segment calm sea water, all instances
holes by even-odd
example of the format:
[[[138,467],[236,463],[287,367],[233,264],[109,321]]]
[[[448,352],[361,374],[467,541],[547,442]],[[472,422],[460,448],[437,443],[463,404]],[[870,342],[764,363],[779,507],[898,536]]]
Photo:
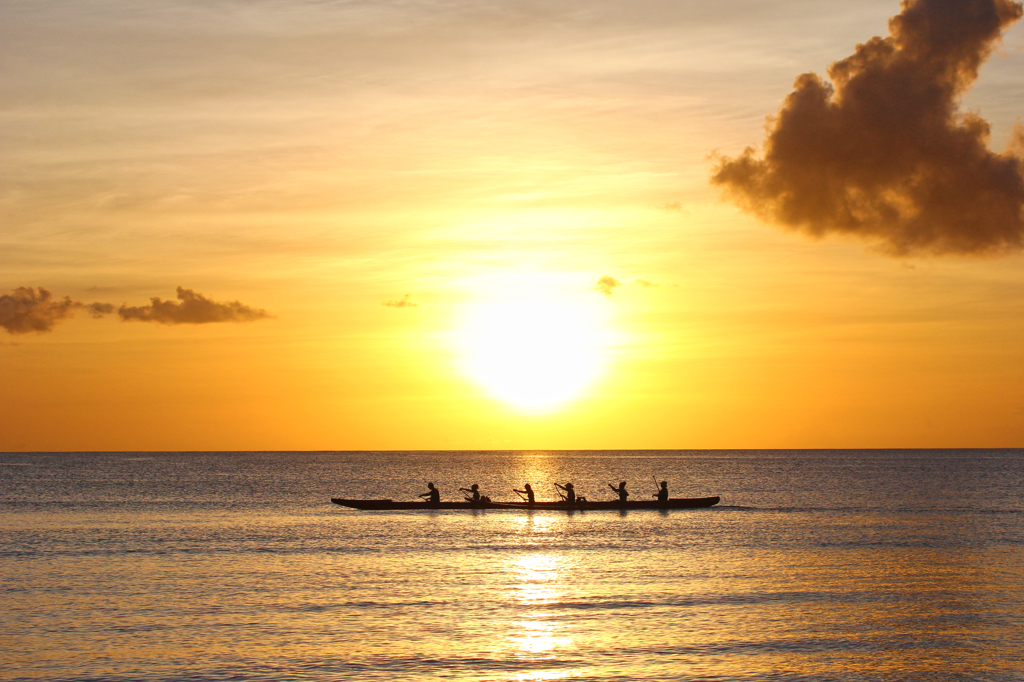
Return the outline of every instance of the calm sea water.
[[[474,680],[1024,680],[1024,450],[944,450],[928,451],[197,453],[0,454],[0,680]],[[591,499],[612,497],[606,483],[627,480],[635,497],[654,493],[653,478],[669,480],[673,496],[721,495],[722,505],[708,510],[552,512],[494,511],[359,512],[330,504],[330,496],[412,499],[432,480],[447,498],[474,481],[494,499],[515,499],[510,489],[531,481],[541,498],[555,497],[550,482],[571,480]]]

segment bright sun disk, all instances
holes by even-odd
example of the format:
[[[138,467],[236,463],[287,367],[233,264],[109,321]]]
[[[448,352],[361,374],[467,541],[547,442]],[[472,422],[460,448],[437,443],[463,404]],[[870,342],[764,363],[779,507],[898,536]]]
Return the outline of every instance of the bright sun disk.
[[[605,328],[595,307],[572,302],[536,298],[495,302],[478,305],[469,312],[463,336],[463,357],[467,374],[495,398],[525,412],[545,412],[581,395],[601,374],[604,364]]]

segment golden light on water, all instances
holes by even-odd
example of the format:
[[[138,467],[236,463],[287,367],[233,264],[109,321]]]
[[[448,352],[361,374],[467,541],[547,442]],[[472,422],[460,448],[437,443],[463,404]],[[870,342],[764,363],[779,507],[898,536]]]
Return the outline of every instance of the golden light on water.
[[[520,411],[531,413],[548,412],[584,394],[605,371],[611,334],[598,300],[557,298],[537,292],[476,303],[467,307],[459,336],[464,373],[494,398]]]
[[[560,564],[560,559],[556,555],[544,554],[518,557],[513,560],[513,568],[517,585],[516,601],[525,605],[538,606],[552,603],[558,599],[560,594],[557,588]]]
[[[550,516],[544,516],[535,512],[513,520],[517,526],[523,526],[535,532],[546,532],[555,523],[555,519]],[[522,480],[529,482],[530,481],[542,480],[546,476],[542,474],[541,475],[525,476],[521,476]]]
[[[529,608],[524,617],[509,624],[509,643],[517,656],[529,658],[548,658],[557,652],[574,646],[573,638],[563,633],[566,626],[559,618],[555,618],[546,607],[556,604],[564,596],[559,588],[559,579],[564,560],[552,553],[517,557],[512,560],[512,568],[514,592],[513,599],[521,605]],[[557,679],[568,675],[567,671],[533,671],[519,675],[516,679],[528,680]]]
[[[521,630],[519,634],[511,638],[521,653],[534,655],[548,653],[560,648],[572,645],[573,641],[570,637],[551,636],[551,625],[545,623],[525,620],[518,624]]]
[[[513,679],[523,682],[539,682],[547,680],[551,680],[564,679],[577,676],[576,671],[532,671],[528,672],[516,674]]]

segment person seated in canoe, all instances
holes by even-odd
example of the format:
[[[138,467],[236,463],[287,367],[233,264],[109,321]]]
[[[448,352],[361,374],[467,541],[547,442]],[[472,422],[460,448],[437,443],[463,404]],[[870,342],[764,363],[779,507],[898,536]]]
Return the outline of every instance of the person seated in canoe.
[[[427,486],[428,488],[428,492],[420,494],[419,497],[424,499],[427,504],[434,505],[440,505],[440,496],[439,491],[432,482],[428,482]]]
[[[659,503],[667,503],[669,499],[669,494],[667,481],[661,481],[659,491],[655,494],[651,496],[656,497]]]
[[[626,503],[628,498],[629,494],[626,488],[626,481],[621,481],[618,488],[611,484],[608,485],[612,490],[618,494],[620,503]]]
[[[577,501],[576,494],[572,482],[568,482],[564,485],[555,483],[556,488],[565,493],[564,496],[560,491],[559,493],[563,500],[570,506],[574,506]]]
[[[525,495],[527,499],[527,504],[530,506],[534,506],[535,502],[535,495],[533,490],[530,484],[526,483],[523,490],[512,489],[515,493],[522,495],[520,496]]]
[[[485,504],[490,502],[490,498],[487,496],[482,496],[479,491],[479,485],[474,483],[469,489],[464,488],[460,488],[460,491],[471,494],[471,497],[466,497],[465,500],[474,504]]]

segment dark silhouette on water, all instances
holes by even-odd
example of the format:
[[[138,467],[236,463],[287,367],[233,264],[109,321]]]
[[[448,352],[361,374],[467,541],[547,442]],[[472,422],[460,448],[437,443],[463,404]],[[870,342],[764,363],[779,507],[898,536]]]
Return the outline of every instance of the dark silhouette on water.
[[[658,492],[652,496],[657,498],[658,502],[663,503],[667,503],[669,499],[669,494],[667,481],[662,481]]]
[[[434,505],[440,505],[440,495],[439,491],[435,486],[433,482],[428,482],[427,486],[428,488],[428,492],[420,494],[419,497],[424,498],[427,504]]]
[[[438,507],[418,501],[396,501],[388,499],[364,499],[330,498],[334,504],[365,510],[413,510],[456,509],[537,510],[544,509],[573,511],[582,510],[656,510],[708,508],[718,504],[720,500],[719,496],[699,498],[675,498],[663,503],[656,500],[631,500],[624,504],[616,500],[602,500],[589,502],[582,496],[576,496],[576,504],[569,504],[564,498],[557,501],[538,501],[532,507],[524,501],[508,502],[488,502],[486,496],[481,496],[481,502],[473,503],[469,498],[455,501],[441,501]]]
[[[471,497],[465,497],[466,501],[476,504],[481,504],[488,503],[492,500],[487,496],[482,496],[479,491],[479,485],[474,483],[469,489],[465,488],[460,488],[460,491],[467,493],[471,493]]]
[[[563,485],[555,483],[556,488],[565,493],[564,496],[561,491],[559,494],[563,500],[570,505],[575,505],[576,501],[576,494],[572,483],[569,482]]]
[[[626,481],[621,481],[618,488],[611,484],[608,485],[613,491],[617,493],[619,497],[619,501],[623,503],[627,502],[629,494],[626,488]]]
[[[525,495],[527,499],[527,503],[530,507],[535,505],[535,495],[533,490],[530,484],[526,483],[523,490],[513,489],[513,493],[514,492],[521,495]]]

